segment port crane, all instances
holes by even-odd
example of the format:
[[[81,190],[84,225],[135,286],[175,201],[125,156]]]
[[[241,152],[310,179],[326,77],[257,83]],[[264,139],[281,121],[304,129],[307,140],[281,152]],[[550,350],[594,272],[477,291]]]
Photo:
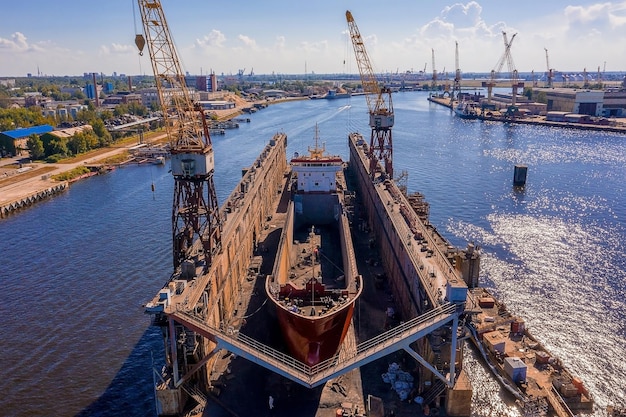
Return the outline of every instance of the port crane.
[[[496,84],[496,79],[505,63],[506,62],[510,75],[512,90],[512,96],[511,105],[508,110],[511,110],[515,108],[518,88],[523,88],[523,82],[519,82],[518,72],[515,67],[511,53],[511,46],[517,34],[516,32],[509,41],[507,34],[505,31],[502,32],[505,49],[496,66],[491,72],[491,77],[490,81],[484,84],[488,89],[488,102],[491,103],[492,89]]]
[[[453,90],[450,99],[451,103],[456,99],[458,100],[460,95],[461,87],[460,82],[461,84],[461,72],[459,62],[459,56],[458,41],[455,41],[455,76],[453,86]]]
[[[548,52],[548,49],[544,47],[546,59],[547,71],[547,83],[546,87],[551,88],[553,87],[553,69],[550,68]]]
[[[389,88],[380,86],[373,71],[362,37],[350,11],[346,11],[346,17],[363,87],[365,94],[369,112],[369,124],[371,128],[371,136],[368,156],[370,163],[370,176],[374,177],[378,163],[384,163],[385,173],[393,179],[392,150],[392,128],[394,124],[394,115],[391,92]]]
[[[136,35],[136,43],[142,55],[144,46],[147,45],[154,74],[157,92],[171,151],[171,169],[174,179],[174,196],[172,210],[173,263],[175,271],[186,263],[191,263],[193,272],[196,266],[203,263],[205,272],[210,267],[213,256],[221,249],[222,222],[220,218],[216,192],[214,182],[214,154],[207,123],[201,108],[193,102],[190,92],[186,85],[183,71],[159,0],[137,0],[141,16],[145,37],[141,34]]]

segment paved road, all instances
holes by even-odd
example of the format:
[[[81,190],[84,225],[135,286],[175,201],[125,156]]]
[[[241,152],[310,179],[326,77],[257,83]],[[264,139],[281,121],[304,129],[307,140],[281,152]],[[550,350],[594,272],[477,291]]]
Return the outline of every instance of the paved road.
[[[21,157],[7,158],[0,159],[0,206],[4,205],[13,201],[20,200],[34,194],[59,184],[60,183],[49,178],[50,176],[69,171],[79,166],[99,164],[97,162],[121,153],[136,145],[134,142],[126,145],[113,147],[104,153],[100,150],[92,152],[93,156],[83,155],[74,162],[49,164],[37,162],[33,163],[24,163],[26,159]],[[8,168],[8,165],[15,165],[21,161],[23,161],[23,168],[31,168],[23,172],[17,174],[15,167]],[[150,142],[154,142],[165,137],[165,133],[158,136],[150,138]],[[5,178],[11,178],[11,181],[6,181]]]

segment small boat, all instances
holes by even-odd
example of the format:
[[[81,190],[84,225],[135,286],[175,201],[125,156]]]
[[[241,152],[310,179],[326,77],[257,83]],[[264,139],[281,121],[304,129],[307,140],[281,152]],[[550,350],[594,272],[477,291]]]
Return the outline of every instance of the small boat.
[[[337,89],[333,90],[329,90],[328,93],[322,98],[329,99],[350,98],[352,94],[341,89]]]
[[[455,114],[461,118],[466,119],[474,119],[478,118],[479,110],[478,112],[478,107],[476,103],[470,102],[460,101],[454,109]]]
[[[318,147],[316,126],[316,147],[309,149],[310,156],[295,155],[291,162],[292,177],[290,184],[291,198],[272,273],[266,279],[266,294],[274,305],[283,338],[291,355],[305,365],[312,366],[331,358],[338,352],[351,325],[355,302],[362,292],[362,277],[358,274],[343,192],[346,188],[341,157],[324,155],[324,148]]]

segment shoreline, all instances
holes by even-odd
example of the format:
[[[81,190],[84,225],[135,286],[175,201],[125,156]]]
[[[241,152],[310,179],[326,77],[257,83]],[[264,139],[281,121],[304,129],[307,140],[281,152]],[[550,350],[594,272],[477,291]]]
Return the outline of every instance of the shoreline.
[[[0,176],[5,170],[5,178],[0,177],[0,219],[4,219],[21,210],[26,209],[36,203],[58,194],[68,189],[73,182],[95,175],[93,174],[69,181],[53,181],[52,176],[68,172],[79,166],[94,166],[103,165],[105,160],[122,153],[135,146],[137,142],[133,141],[127,144],[115,144],[110,147],[97,149],[74,157],[63,163],[50,164],[39,162],[30,163],[23,166],[30,169],[20,172],[1,168],[18,164],[21,166],[20,158],[12,158],[8,160],[0,160]],[[259,103],[266,105],[276,104],[294,100],[294,98],[250,102],[242,99],[236,101],[237,105],[234,109],[214,111],[218,121],[227,121],[240,116],[244,113],[244,109]],[[147,140],[146,143],[157,143],[166,137],[162,132]],[[308,99],[308,97],[299,97],[295,100]]]
[[[479,114],[475,119],[482,121],[489,121],[516,124],[522,124],[538,126],[575,129],[580,130],[585,130],[626,134],[626,126],[617,126],[601,125],[585,123],[560,122],[552,121],[547,121],[545,116],[534,115],[530,117],[525,117],[509,118],[504,116],[490,115],[492,116]],[[448,108],[453,110],[457,101],[450,103],[450,99],[429,96],[428,101]]]

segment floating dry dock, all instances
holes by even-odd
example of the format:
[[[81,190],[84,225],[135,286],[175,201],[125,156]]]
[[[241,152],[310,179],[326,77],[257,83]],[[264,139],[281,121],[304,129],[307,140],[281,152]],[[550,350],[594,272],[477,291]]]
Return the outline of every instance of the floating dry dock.
[[[184,414],[194,407],[199,411],[207,404],[207,398],[225,408],[230,407],[220,399],[238,400],[228,392],[235,390],[228,378],[242,377],[231,373],[235,357],[247,360],[253,369],[264,369],[266,373],[240,379],[241,391],[259,390],[269,386],[267,372],[311,392],[321,392],[318,411],[310,415],[326,416],[325,411],[334,412],[336,406],[358,416],[364,411],[376,416],[372,403],[381,413],[385,406],[372,397],[366,401],[361,390],[359,368],[401,350],[418,365],[412,373],[412,386],[407,395],[411,407],[437,407],[452,416],[468,416],[471,412],[472,389],[462,364],[465,342],[471,331],[463,325],[470,318],[479,318],[485,312],[477,291],[480,255],[471,243],[463,250],[452,247],[427,220],[427,205],[417,196],[408,197],[377,167],[375,172],[369,172],[368,146],[360,134],[348,135],[350,158],[347,171],[353,188],[336,187],[344,200],[358,200],[360,216],[354,217],[341,208],[336,214],[345,214],[340,227],[347,227],[348,223],[376,247],[384,273],[374,275],[363,272],[363,288],[373,285],[372,281],[384,280],[391,292],[399,324],[374,335],[360,335],[351,321],[341,326],[343,342],[336,354],[309,361],[310,353],[300,357],[292,354],[278,332],[277,316],[266,316],[265,274],[288,275],[314,258],[318,239],[316,228],[310,227],[308,235],[300,238],[310,248],[292,261],[280,240],[293,235],[288,217],[298,210],[292,186],[297,180],[293,168],[286,160],[287,135],[276,134],[256,161],[242,172],[242,179],[220,210],[223,223],[222,248],[208,267],[201,261],[185,261],[144,309],[154,317],[154,324],[161,327],[164,339],[166,366],[155,373],[158,412],[162,415]],[[230,404],[233,408],[267,406],[267,397],[256,403]],[[329,300],[316,315],[342,304],[341,298]],[[357,275],[356,269],[349,263],[343,279],[354,280]],[[279,299],[279,304],[294,308],[293,300]],[[306,307],[295,300],[295,307],[306,311]],[[193,247],[200,260],[202,247]],[[352,245],[345,241],[342,245],[349,252]],[[348,291],[360,291],[360,287],[349,287]]]

